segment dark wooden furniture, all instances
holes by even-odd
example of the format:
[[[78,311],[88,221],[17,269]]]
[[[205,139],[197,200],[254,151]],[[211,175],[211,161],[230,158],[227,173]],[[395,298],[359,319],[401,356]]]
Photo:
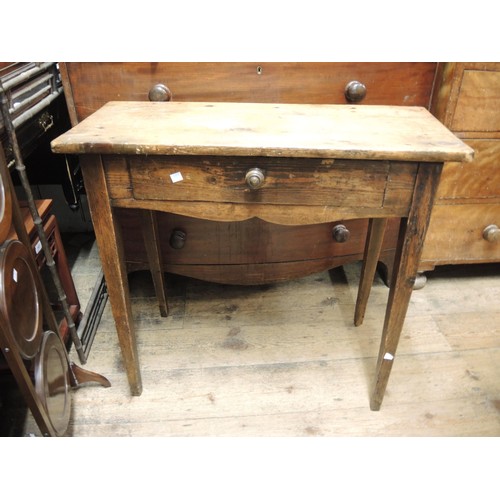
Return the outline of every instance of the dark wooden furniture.
[[[53,436],[64,434],[69,420],[70,410],[69,386],[73,380],[70,376],[66,349],[60,337],[56,333],[58,326],[46,290],[39,274],[35,259],[35,253],[30,249],[32,244],[21,208],[16,197],[12,195],[12,183],[2,148],[0,148],[0,191],[4,194],[0,197],[0,204],[6,204],[1,198],[9,197],[10,210],[0,212],[0,222],[9,228],[4,234],[4,240],[0,241],[0,349],[23,397],[44,435]],[[52,357],[49,370],[48,357]],[[50,336],[50,344],[45,343]],[[8,239],[14,235],[16,239]]]
[[[82,314],[80,303],[68,263],[65,251],[56,217],[51,212],[53,203],[51,199],[35,200],[37,209],[43,224],[45,233],[50,247],[51,253],[55,263],[68,304],[73,321],[78,325]],[[46,265],[46,260],[38,234],[31,215],[27,206],[26,202],[19,202],[24,225],[30,241],[32,251],[39,271],[43,272]],[[66,318],[62,315],[57,314],[60,307],[58,300],[57,293],[48,294],[59,326],[59,332],[65,345],[68,346],[70,342],[70,335]],[[12,226],[10,233],[6,239],[11,240],[18,239],[18,235]],[[48,283],[50,283],[50,277],[46,282],[46,286],[49,291]]]
[[[72,123],[76,125],[109,101],[146,101],[150,100],[283,103],[329,104],[404,105],[429,106],[437,63],[257,63],[143,63],[60,63],[61,74]],[[165,271],[220,283],[251,284],[274,282],[324,270],[362,259],[368,226],[367,219],[341,220],[310,226],[297,225],[284,227],[258,219],[243,221],[208,221],[177,214],[158,213],[157,219]],[[148,268],[147,252],[142,240],[133,237],[141,228],[141,213],[135,210],[120,211],[116,213],[124,236],[125,260],[129,271]],[[397,242],[398,222],[392,219],[388,224],[379,261],[390,271]],[[176,248],[172,244],[179,229],[186,235],[184,247]]]
[[[57,63],[51,62],[27,62],[25,63],[0,63],[0,79],[8,104],[10,117],[16,132],[16,137],[33,191],[37,192],[39,186],[43,186],[39,192],[46,192],[39,197],[49,198],[62,197],[70,207],[73,215],[79,207],[79,181],[81,184],[81,176],[73,163],[63,156],[53,155],[50,150],[50,141],[70,128],[70,121]],[[4,117],[0,116],[0,140],[14,184],[18,198],[22,199],[24,194],[17,171],[13,168],[15,163],[13,147],[3,122]],[[59,224],[63,227],[64,205],[58,204],[57,213]]]
[[[431,110],[436,117],[476,152],[474,162],[466,165],[461,162],[450,162],[445,165],[423,252],[420,271],[432,270],[437,265],[500,262],[500,63],[479,63],[463,62],[440,64]]]
[[[62,178],[68,178],[70,166],[61,155],[53,155],[50,150],[50,141],[68,129],[70,125],[65,103],[59,72],[55,62],[28,62],[26,63],[0,63],[0,81],[2,89],[2,99],[5,104],[4,112],[0,113],[0,146],[6,159],[8,172],[14,186],[20,188],[12,193],[20,207],[22,220],[40,271],[46,268],[45,257],[35,224],[26,200],[28,196],[25,190],[20,184],[16,163],[14,142],[8,132],[8,123],[3,123],[6,115],[15,133],[15,140],[31,186],[36,179],[44,178],[46,182],[60,182],[61,177],[57,178],[57,172],[65,172]],[[52,212],[53,200],[37,200],[36,205],[65,293],[69,301],[71,320],[77,325],[81,316],[80,305],[68,265],[59,230],[59,224]],[[19,239],[9,218],[4,218],[5,234],[0,231],[1,241]],[[59,329],[65,343],[69,347],[69,336],[68,319],[58,316]],[[61,310],[59,298],[52,293],[51,301],[57,313]],[[48,284],[53,281],[49,277]]]
[[[23,208],[14,191],[13,182],[5,156],[3,144],[0,144],[0,360],[1,368],[8,367],[12,377],[43,434],[47,436],[61,436],[67,431],[71,407],[71,388],[76,388],[83,382],[94,381],[106,386],[111,385],[104,377],[82,369],[70,362],[47,290],[38,269],[44,266],[44,259],[50,260],[54,255],[58,268],[66,273],[64,282],[74,307],[79,302],[67,266],[54,215],[49,214],[51,201],[45,200],[30,203],[36,215]],[[5,78],[0,64],[1,105],[0,139],[8,138],[12,156],[11,164],[24,168],[17,128],[28,122],[63,93],[57,89],[53,71],[47,75],[46,69],[54,70],[54,63],[34,64],[16,66],[16,72]],[[43,235],[34,230],[35,225],[44,227],[48,237],[48,249],[45,245],[42,258],[39,237],[43,239]],[[29,135],[28,147],[40,137]],[[78,315],[78,311],[73,307],[72,315]]]
[[[256,218],[284,226],[322,224],[332,221],[365,218],[370,220],[359,292],[354,321],[358,325],[362,322],[388,218],[402,219],[371,404],[372,410],[380,409],[412,290],[443,161],[470,161],[474,153],[425,110],[419,107],[235,103],[111,102],[51,143],[54,153],[80,154],[96,235],[125,366],[132,395],[139,395],[143,390],[129,297],[123,240],[116,208],[141,210],[144,240],[162,314],[167,314],[161,246],[156,218],[156,212],[166,212],[199,219],[225,222],[243,221]]]

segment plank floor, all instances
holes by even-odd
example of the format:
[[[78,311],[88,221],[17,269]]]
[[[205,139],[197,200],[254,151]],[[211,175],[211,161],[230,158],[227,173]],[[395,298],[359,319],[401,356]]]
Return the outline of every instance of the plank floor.
[[[160,318],[149,273],[132,273],[130,282],[144,387],[141,397],[130,396],[109,304],[107,305],[85,368],[105,375],[113,385],[109,389],[90,384],[74,391],[72,415],[67,436],[83,437],[166,436],[290,437],[305,436],[500,436],[500,272],[499,266],[446,266],[429,273],[426,287],[414,292],[382,409],[378,413],[369,410],[369,393],[373,379],[388,289],[377,275],[362,327],[353,327],[353,315],[361,264],[357,263],[282,284],[250,287],[217,285],[168,274],[171,316]],[[68,253],[73,259],[72,272],[83,308],[90,296],[100,265],[94,240],[78,236],[68,243]],[[41,434],[29,415],[25,427],[26,434]],[[69,356],[78,363],[77,355],[72,351]]]

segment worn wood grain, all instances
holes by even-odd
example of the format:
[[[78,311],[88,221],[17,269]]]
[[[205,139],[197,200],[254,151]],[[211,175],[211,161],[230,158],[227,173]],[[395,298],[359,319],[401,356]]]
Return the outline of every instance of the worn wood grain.
[[[131,200],[116,200],[111,203],[113,207],[129,209],[140,209],[153,210],[181,215],[188,217],[221,222],[240,222],[255,218],[272,224],[291,225],[302,225],[320,224],[342,219],[346,220],[377,217],[402,217],[408,215],[408,206],[392,205],[376,207],[353,206],[352,204],[342,206],[286,205],[271,204],[265,205],[257,203],[227,203],[221,202],[217,203],[198,201],[184,201],[142,200],[129,199]],[[306,230],[301,234],[307,234]]]
[[[462,74],[462,79],[460,87],[460,93],[458,97],[451,127],[454,131],[461,132],[493,132],[500,133],[500,114],[498,110],[500,106],[500,63],[494,67],[489,67],[482,70],[467,68]]]
[[[468,139],[467,144],[475,150],[474,160],[470,163],[450,162],[445,165],[436,200],[436,204],[448,204],[457,199],[462,203],[478,203],[492,201],[500,198],[500,170],[498,166],[498,159],[500,155],[500,140]]]
[[[127,275],[123,253],[123,246],[120,228],[112,211],[103,169],[101,167],[99,157],[88,156],[81,159],[85,182],[94,188],[88,192],[90,208],[94,224],[105,229],[97,235],[100,257],[104,274],[110,302],[113,306],[114,316],[120,341],[120,347],[125,363],[125,368],[129,380],[131,393],[135,395],[140,395],[142,387],[140,368],[134,330],[132,323]]]
[[[483,231],[490,224],[500,224],[500,204],[484,202],[480,204],[473,204],[469,203],[448,205],[435,205],[429,227],[430,236],[426,241],[421,263],[424,267],[429,262],[450,263],[476,263],[482,261],[498,262],[500,255],[500,245],[496,242],[489,242],[483,238]]]
[[[376,370],[376,379],[371,396],[370,404],[372,409],[376,410],[380,408],[393,364],[400,336],[404,322],[420,260],[426,233],[433,206],[434,197],[438,186],[442,168],[441,164],[429,164],[427,169],[419,169],[416,180],[413,200],[409,216],[401,222],[400,239],[394,263],[393,275],[390,286],[390,290]]]
[[[459,140],[424,108],[399,106],[370,106],[246,103],[110,102],[78,125],[52,142],[52,150],[57,153],[78,154],[86,153],[101,154],[161,155],[167,154],[307,157],[324,158],[404,160],[411,161],[471,161],[474,151]]]
[[[265,203],[285,205],[305,205],[340,206],[351,204],[361,207],[383,207],[385,188],[389,170],[389,162],[373,161],[369,165],[351,160],[326,160],[286,158],[258,159],[251,157],[177,157],[161,156],[153,158],[133,157],[129,159],[131,184],[134,198],[149,200],[182,200],[234,203]],[[245,175],[248,169],[259,167],[265,175],[263,186],[257,190],[250,189],[245,181]],[[183,181],[174,184],[170,176],[180,171]],[[412,163],[401,167],[411,170]],[[395,183],[398,177],[395,173]]]

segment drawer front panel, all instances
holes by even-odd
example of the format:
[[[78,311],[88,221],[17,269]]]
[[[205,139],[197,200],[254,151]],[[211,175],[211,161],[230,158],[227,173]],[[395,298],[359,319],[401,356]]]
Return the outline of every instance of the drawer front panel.
[[[466,70],[463,74],[463,78],[457,103],[451,127],[453,131],[460,132],[500,132],[500,71],[488,71]]]
[[[333,222],[329,223],[300,226],[288,226],[271,224],[255,218],[240,222],[222,222],[208,221],[166,213],[158,213],[157,217],[163,262],[173,264],[200,265],[225,265],[269,263],[314,260],[363,253],[368,223],[366,219]],[[147,263],[147,256],[142,238],[129,238],[124,241],[125,251],[128,260]],[[137,234],[141,234],[141,217],[138,211],[117,209],[123,230],[134,229]],[[397,225],[391,224],[386,232],[385,241],[386,248],[394,249],[397,243],[398,229]],[[186,235],[183,248],[174,248],[171,244],[171,237],[175,229],[181,229]],[[349,237],[344,242],[337,242],[332,235],[333,228],[341,224],[349,231]]]
[[[277,62],[259,63],[246,62],[214,63],[65,63],[77,119],[81,121],[109,101],[124,100],[147,101],[150,89],[160,82],[170,89],[173,101],[259,102],[329,104],[346,104],[345,90],[348,83],[356,80],[366,85],[366,96],[360,103],[365,104],[411,105],[428,107],[437,63],[375,63],[346,62],[340,63],[281,63]]]
[[[466,143],[475,150],[475,156],[473,162],[467,163],[458,163],[452,162],[445,164],[442,175],[438,191],[438,200],[455,199],[483,199],[500,198],[500,140],[467,140]]]
[[[344,160],[262,158],[252,157],[150,157],[145,159],[141,157],[130,157],[129,161],[131,185],[134,198],[140,200],[197,201],[244,203],[258,203],[292,205],[339,206],[352,203],[361,207],[382,207],[389,171],[389,163],[381,161],[370,162],[369,169],[363,168],[359,162]],[[248,171],[258,167],[264,176],[263,186],[258,189],[252,189],[247,185],[245,178]]]
[[[488,226],[493,225],[500,227],[500,204],[483,204],[479,205],[468,204],[464,205],[435,205],[433,211],[423,251],[422,262],[429,261],[439,263],[464,263],[470,261],[481,262],[500,261],[500,241],[495,242],[487,241],[483,236],[483,232]]]

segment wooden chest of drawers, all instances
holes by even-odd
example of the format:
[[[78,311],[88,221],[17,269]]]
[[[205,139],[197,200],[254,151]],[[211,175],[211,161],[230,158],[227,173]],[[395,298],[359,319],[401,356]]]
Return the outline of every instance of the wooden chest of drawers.
[[[500,63],[447,63],[440,68],[431,110],[450,130],[475,150],[475,160],[467,165],[452,162],[445,164],[437,197],[425,243],[420,271],[433,269],[435,265],[492,262],[500,262]]]
[[[437,63],[244,63],[63,63],[60,67],[73,126],[110,101],[146,101],[150,99],[169,99],[173,101],[192,101],[280,103],[341,104],[349,103],[429,106]],[[162,254],[166,271],[222,283],[254,284],[285,280],[362,259],[368,224],[367,219],[345,220],[310,225],[282,226],[259,219],[235,222],[207,221],[177,214],[158,213]],[[128,270],[144,269],[148,267],[146,250],[141,240],[127,236],[141,230],[140,215],[132,210],[122,211],[118,210],[123,233]],[[380,260],[391,269],[397,240],[398,221],[389,221]],[[183,248],[175,248],[169,243],[179,229],[187,237]],[[139,196],[144,187],[143,179],[134,178],[132,187]],[[218,165],[206,165],[206,177],[219,169]],[[311,180],[304,179],[304,186],[311,186]],[[216,188],[208,181],[206,189]]]

